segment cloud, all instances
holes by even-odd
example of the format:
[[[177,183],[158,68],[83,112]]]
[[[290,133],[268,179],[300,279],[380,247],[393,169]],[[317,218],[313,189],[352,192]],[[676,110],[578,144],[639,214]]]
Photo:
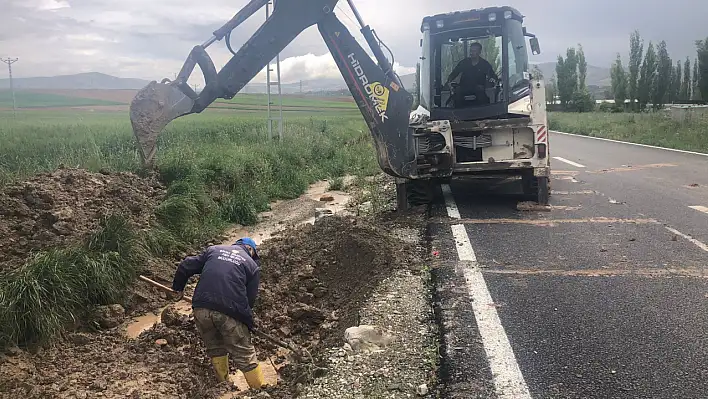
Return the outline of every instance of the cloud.
[[[43,76],[95,71],[126,77],[157,79],[171,77],[179,70],[192,47],[204,41],[244,5],[246,0],[70,0],[1,0],[3,4],[0,16],[0,56],[20,57],[14,69],[18,76]],[[532,57],[531,62],[553,61],[568,47],[582,42],[590,65],[609,66],[619,51],[626,59],[630,32],[638,28],[647,42],[665,40],[673,59],[695,58],[694,40],[706,36],[704,27],[708,12],[703,0],[673,0],[670,13],[666,12],[665,3],[658,0],[598,0],[591,2],[541,0],[531,3],[524,0],[507,0],[508,4],[515,6],[526,15],[528,29],[539,36],[543,51],[541,55]],[[412,73],[420,55],[420,24],[424,16],[464,9],[457,0],[354,0],[361,14],[394,53],[399,74]],[[336,77],[340,76],[316,28],[311,26],[282,51],[283,82]],[[254,33],[266,16],[261,10],[233,32],[234,46],[238,47]],[[364,43],[352,13],[346,2],[340,1],[335,12],[360,42]],[[208,50],[219,68],[232,56],[219,41]]]

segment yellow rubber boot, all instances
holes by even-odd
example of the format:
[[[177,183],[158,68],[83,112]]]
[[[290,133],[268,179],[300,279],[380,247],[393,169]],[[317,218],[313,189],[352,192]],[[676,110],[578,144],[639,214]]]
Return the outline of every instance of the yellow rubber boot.
[[[255,389],[259,389],[265,384],[264,377],[260,364],[253,369],[249,371],[244,372],[244,376],[250,388]]]
[[[220,356],[211,358],[212,364],[218,380],[220,382],[226,381],[229,374],[229,370],[228,355],[223,355],[225,356]]]

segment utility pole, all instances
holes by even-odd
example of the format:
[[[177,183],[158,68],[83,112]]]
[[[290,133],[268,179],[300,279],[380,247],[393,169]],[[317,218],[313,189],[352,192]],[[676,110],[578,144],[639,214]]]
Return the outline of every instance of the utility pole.
[[[278,53],[275,58],[276,66],[277,80],[272,82],[271,78],[272,66],[271,64],[272,60],[267,64],[266,75],[267,102],[268,139],[272,139],[273,135],[273,121],[278,121],[278,130],[279,140],[282,141],[283,137],[283,112],[282,108],[283,104],[282,97],[280,53]],[[271,87],[273,86],[277,86],[278,106],[278,116],[273,116],[272,111],[272,100]],[[277,0],[273,0],[266,3],[266,21],[270,16],[270,8],[272,3],[274,11],[277,6]]]
[[[12,64],[18,61],[18,57],[13,59],[8,57],[9,58],[1,59],[0,60],[8,65],[9,75],[10,86],[13,104],[13,117],[17,116],[16,115],[16,104],[14,88],[12,72]]]

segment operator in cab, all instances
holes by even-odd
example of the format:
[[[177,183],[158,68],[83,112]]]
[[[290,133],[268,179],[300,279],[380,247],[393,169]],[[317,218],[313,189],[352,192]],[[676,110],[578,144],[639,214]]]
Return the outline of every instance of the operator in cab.
[[[481,43],[476,42],[471,44],[469,57],[465,58],[458,63],[449,76],[445,86],[449,86],[451,82],[461,74],[460,83],[455,96],[455,105],[458,107],[463,104],[476,105],[490,104],[490,100],[485,90],[488,86],[489,82],[494,82],[498,81],[498,77],[492,66],[488,61],[481,57],[481,53],[483,48]],[[464,98],[473,95],[477,97],[473,100],[464,101]]]

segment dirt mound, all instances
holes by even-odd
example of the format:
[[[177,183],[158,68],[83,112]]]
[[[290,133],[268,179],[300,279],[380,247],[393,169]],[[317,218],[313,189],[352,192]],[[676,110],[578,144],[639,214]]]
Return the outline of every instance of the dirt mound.
[[[100,217],[112,212],[120,212],[138,228],[148,227],[154,220],[154,209],[164,196],[165,190],[156,179],[140,177],[130,173],[92,173],[82,169],[69,169],[63,168],[51,173],[40,174],[27,181],[6,185],[0,192],[0,271],[21,266],[29,252],[64,245],[82,240],[86,235],[97,227]]]
[[[342,345],[344,329],[360,324],[358,312],[380,281],[391,274],[397,268],[420,268],[420,254],[416,247],[390,235],[384,227],[374,225],[352,217],[331,216],[323,218],[314,225],[308,225],[288,230],[265,243],[260,251],[262,258],[262,287],[255,311],[257,328],[304,348],[316,357],[325,348]],[[285,379],[300,379],[297,368],[290,370],[284,368],[283,372]]]

